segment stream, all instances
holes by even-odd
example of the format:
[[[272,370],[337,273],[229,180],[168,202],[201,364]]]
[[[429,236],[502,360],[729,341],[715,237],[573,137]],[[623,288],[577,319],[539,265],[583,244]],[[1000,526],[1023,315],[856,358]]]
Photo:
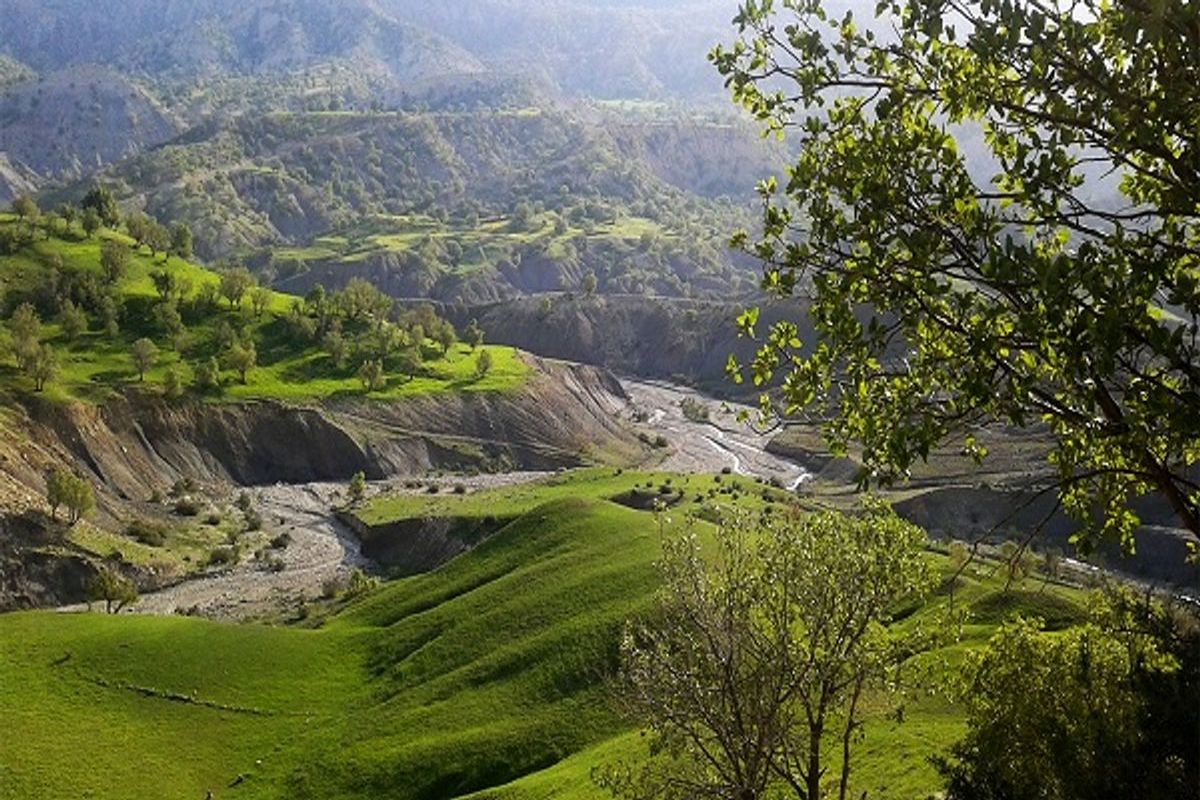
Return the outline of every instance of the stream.
[[[227,570],[205,573],[156,592],[145,594],[130,611],[143,614],[193,613],[217,619],[242,619],[269,616],[320,596],[326,583],[344,579],[355,569],[371,570],[373,563],[361,554],[356,536],[336,518],[335,509],[344,500],[344,483],[311,483],[247,488],[270,536],[287,532],[291,543],[278,553],[283,569],[274,572],[250,558]],[[670,444],[664,459],[648,465],[658,470],[685,473],[716,473],[726,469],[741,475],[772,479],[793,490],[809,476],[798,465],[764,451],[768,438],[735,418],[738,412],[749,407],[726,404],[695,391],[664,382],[623,379],[622,386],[630,398],[629,416],[644,419],[636,427],[654,436],[663,435]],[[447,478],[473,491],[543,479],[545,471]],[[688,398],[709,408],[710,422],[689,421],[682,411],[681,402]],[[403,491],[406,477],[402,476],[370,484],[368,494]],[[63,611],[82,610],[77,605]]]

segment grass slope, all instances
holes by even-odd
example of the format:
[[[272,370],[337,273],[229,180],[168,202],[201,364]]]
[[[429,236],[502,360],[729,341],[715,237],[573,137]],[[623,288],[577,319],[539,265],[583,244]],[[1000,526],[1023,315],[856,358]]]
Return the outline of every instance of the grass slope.
[[[61,367],[59,376],[45,389],[47,398],[100,402],[117,390],[133,386],[159,392],[168,369],[178,368],[185,385],[192,384],[195,364],[219,354],[218,331],[222,324],[248,328],[256,344],[259,365],[249,373],[246,385],[239,382],[232,371],[225,370],[223,389],[211,399],[262,399],[296,401],[365,395],[353,358],[339,370],[317,344],[297,341],[283,318],[296,297],[274,292],[262,316],[254,316],[248,307],[235,312],[223,300],[216,310],[181,309],[188,333],[181,353],[174,350],[166,333],[154,323],[153,307],[158,299],[150,275],[165,268],[191,285],[190,297],[195,297],[204,285],[219,283],[217,274],[180,258],[154,258],[144,249],[132,252],[129,268],[115,290],[126,306],[119,335],[110,338],[93,316],[89,330],[73,342],[68,342],[55,318],[43,318],[43,335],[57,350]],[[446,357],[426,361],[422,371],[413,378],[390,372],[383,388],[368,395],[375,399],[394,399],[443,392],[501,392],[519,388],[532,372],[518,351],[503,347],[489,347],[493,364],[485,378],[475,376],[475,355],[463,344],[452,349]],[[20,300],[35,297],[50,276],[53,264],[60,260],[64,270],[100,273],[100,250],[104,240],[133,244],[124,234],[105,230],[94,238],[47,236],[39,230],[36,240],[13,255],[0,256],[0,273],[9,314]],[[145,336],[157,342],[160,354],[156,364],[140,383],[130,355],[133,342]],[[33,391],[33,383],[7,360],[0,367],[0,385],[25,393]],[[20,225],[13,216],[0,214],[0,226]]]
[[[511,508],[518,516],[489,541],[434,573],[392,582],[331,616],[317,629],[223,626],[197,620],[27,614],[0,616],[0,716],[7,724],[0,742],[0,796],[7,798],[78,796],[109,798],[203,797],[209,789],[221,798],[444,798],[470,795],[520,800],[554,797],[601,797],[589,779],[592,767],[615,758],[636,758],[645,744],[612,710],[603,683],[615,663],[617,634],[625,620],[650,608],[659,542],[653,516],[593,496],[556,497],[572,484],[580,495],[618,493],[643,477],[587,472],[539,487],[525,500],[485,492],[460,502]],[[923,798],[939,787],[927,760],[962,732],[958,710],[935,697],[910,702],[903,724],[881,715],[868,727],[854,792]],[[960,643],[937,654],[949,668],[1011,612],[1050,607],[1066,622],[1080,615],[1076,592],[1030,585],[1010,598],[995,598],[1003,581],[985,564],[961,578],[954,601],[984,610]]]

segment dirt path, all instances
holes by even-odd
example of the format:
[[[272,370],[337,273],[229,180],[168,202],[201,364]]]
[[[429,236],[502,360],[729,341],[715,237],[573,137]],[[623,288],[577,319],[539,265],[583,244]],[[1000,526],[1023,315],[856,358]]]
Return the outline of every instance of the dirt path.
[[[758,434],[748,424],[737,421],[738,411],[755,409],[735,404],[725,404],[693,390],[667,383],[624,379],[621,384],[632,400],[633,407],[647,415],[647,421],[640,426],[661,433],[669,442],[671,451],[659,468],[679,472],[719,472],[727,467],[738,474],[777,480],[786,487],[792,490],[809,478],[808,472],[792,462],[765,451],[769,437]],[[710,423],[695,422],[686,418],[679,403],[689,398],[706,406],[710,413]]]

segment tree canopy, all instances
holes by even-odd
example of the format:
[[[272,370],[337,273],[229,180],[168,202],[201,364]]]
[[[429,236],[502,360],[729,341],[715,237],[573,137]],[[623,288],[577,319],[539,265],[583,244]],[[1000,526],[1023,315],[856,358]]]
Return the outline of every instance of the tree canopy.
[[[861,444],[865,480],[892,481],[952,436],[979,459],[987,456],[969,432],[981,423],[1046,424],[1053,436],[1061,504],[1085,525],[1076,542],[1086,551],[1100,535],[1116,536],[1129,546],[1139,521],[1129,503],[1150,492],[1160,493],[1193,536],[1200,536],[1200,499],[1193,469],[1200,458],[1200,235],[1200,7],[1178,0],[1155,3],[961,0],[884,0],[878,22],[828,18],[818,0],[751,0],[740,7],[738,40],[710,55],[736,99],[770,131],[792,137],[796,157],[783,178],[762,184],[763,228],[759,241],[736,237],[765,263],[763,287],[773,295],[805,298],[816,341],[804,342],[794,320],[773,325],[752,365],[729,364],[733,375],[781,385],[775,412],[818,415],[836,453]],[[742,331],[756,335],[757,310],[741,318]]]

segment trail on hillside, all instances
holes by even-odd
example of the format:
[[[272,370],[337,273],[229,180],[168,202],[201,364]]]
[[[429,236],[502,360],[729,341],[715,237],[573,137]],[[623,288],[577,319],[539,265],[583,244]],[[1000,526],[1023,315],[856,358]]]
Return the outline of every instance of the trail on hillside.
[[[795,489],[811,476],[795,463],[765,451],[770,438],[754,430],[752,426],[737,419],[739,411],[756,411],[748,406],[722,402],[690,389],[663,382],[626,379],[621,384],[631,399],[633,408],[645,415],[646,421],[640,426],[662,434],[668,440],[670,452],[659,467],[665,471],[715,473],[727,468],[737,474],[777,481],[787,489]],[[709,422],[699,422],[687,419],[680,404],[688,398],[709,410]]]

